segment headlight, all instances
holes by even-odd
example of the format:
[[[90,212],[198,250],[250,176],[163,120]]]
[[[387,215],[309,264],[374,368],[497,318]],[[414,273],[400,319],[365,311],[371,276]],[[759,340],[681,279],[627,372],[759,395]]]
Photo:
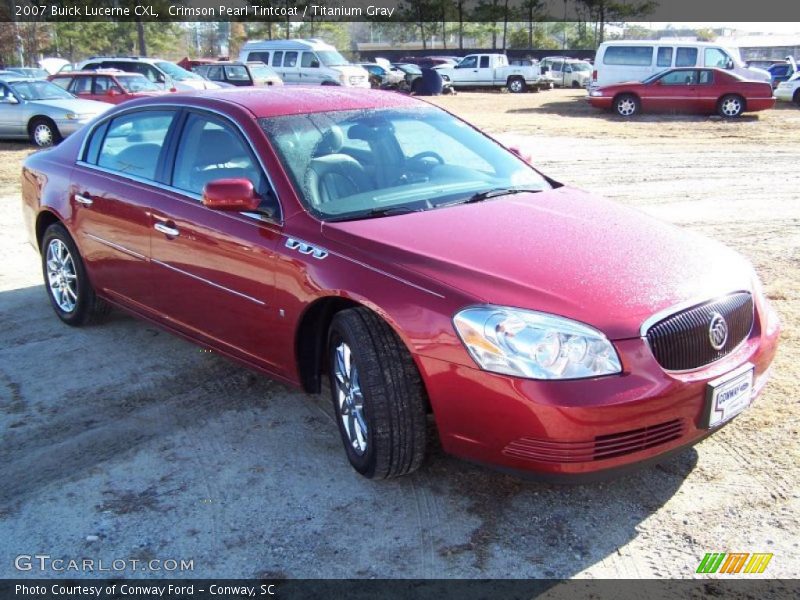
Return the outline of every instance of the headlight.
[[[597,90],[594,90],[590,91],[590,96],[595,97],[600,97],[604,94],[601,91]]]
[[[80,117],[77,114],[73,113],[67,113],[66,112],[65,117],[67,120],[76,120]]]
[[[534,379],[571,379],[588,378],[619,373],[622,369],[617,353],[605,335],[591,327],[562,317],[529,310],[492,306],[481,306],[464,309],[455,315],[454,324],[459,336],[473,358],[482,369],[503,374]]]

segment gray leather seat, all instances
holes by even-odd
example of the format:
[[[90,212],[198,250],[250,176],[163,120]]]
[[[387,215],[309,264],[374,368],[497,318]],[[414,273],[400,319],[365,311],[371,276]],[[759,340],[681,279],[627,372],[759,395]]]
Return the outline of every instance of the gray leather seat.
[[[324,134],[312,153],[313,157],[309,165],[306,177],[306,188],[309,193],[311,202],[318,206],[324,203],[364,192],[372,188],[369,178],[362,165],[351,156],[340,152],[344,141],[344,136],[341,128],[333,124]]]

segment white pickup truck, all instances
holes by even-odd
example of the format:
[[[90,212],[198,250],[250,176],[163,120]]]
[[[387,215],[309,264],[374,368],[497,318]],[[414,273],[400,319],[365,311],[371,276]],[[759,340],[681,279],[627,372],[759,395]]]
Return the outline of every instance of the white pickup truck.
[[[521,93],[530,88],[538,90],[545,84],[538,65],[526,66],[510,66],[506,54],[471,54],[466,56],[455,66],[443,65],[436,67],[437,71],[448,76],[454,88],[507,87],[511,93]],[[549,81],[544,87],[550,87]]]

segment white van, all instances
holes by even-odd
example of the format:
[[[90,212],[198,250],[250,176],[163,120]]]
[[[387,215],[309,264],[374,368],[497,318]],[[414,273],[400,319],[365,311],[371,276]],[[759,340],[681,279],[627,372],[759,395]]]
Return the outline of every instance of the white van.
[[[252,41],[244,44],[239,55],[239,61],[244,62],[261,61],[269,66],[280,75],[286,85],[331,85],[370,88],[369,73],[362,67],[350,64],[334,47],[316,39],[302,40],[303,39],[287,40]]]
[[[590,87],[594,88],[629,81],[640,81],[654,74],[672,67],[716,67],[732,71],[748,79],[760,81],[771,81],[770,74],[762,69],[747,67],[741,59],[738,49],[727,48],[717,44],[708,42],[685,42],[668,40],[658,41],[615,41],[603,42],[599,47],[596,54]]]

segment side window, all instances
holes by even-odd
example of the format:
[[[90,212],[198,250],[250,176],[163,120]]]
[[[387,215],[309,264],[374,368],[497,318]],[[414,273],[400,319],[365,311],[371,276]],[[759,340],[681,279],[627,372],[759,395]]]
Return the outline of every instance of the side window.
[[[87,77],[78,77],[74,78],[72,85],[69,91],[75,95],[80,94],[91,94],[92,79],[91,77]]]
[[[714,83],[714,75],[713,71],[704,70],[700,72],[699,83],[703,85],[709,85]]]
[[[84,66],[83,70],[89,70],[91,71],[96,70],[100,67],[100,63],[88,63]]]
[[[657,67],[670,67],[672,63],[672,59],[673,51],[672,47],[659,47],[657,51]]]
[[[213,66],[208,68],[206,75],[210,80],[219,81],[223,81],[223,72],[222,67],[218,66]]]
[[[652,62],[654,48],[651,46],[609,46],[606,49],[603,59],[603,63],[607,65],[646,66],[650,66]]]
[[[487,56],[481,56],[480,59],[480,68],[489,68],[489,57]]]
[[[562,64],[564,64],[560,61],[555,61],[557,62],[553,62],[551,69],[555,72],[561,72],[562,70]]]
[[[316,55],[312,52],[303,52],[301,62],[301,66],[305,68],[319,68],[319,61]]]
[[[297,63],[298,56],[298,52],[293,51],[291,52],[286,52],[285,54],[283,67],[295,67]]]
[[[63,89],[67,90],[73,78],[65,77],[57,77],[50,80],[53,84],[57,85]]]
[[[272,62],[272,66],[280,66],[282,65],[283,55],[283,51],[277,51],[273,53]]]
[[[461,61],[458,66],[461,68],[477,68],[478,60],[477,56],[469,56]]]
[[[727,54],[718,48],[706,48],[704,51],[704,67],[712,67],[725,68],[730,60]]]
[[[265,64],[269,64],[270,56],[270,52],[264,52],[257,51],[253,52],[250,52],[247,57],[247,61],[260,61]]]
[[[111,88],[118,92],[120,91],[119,87],[115,84],[111,78],[107,76],[99,76],[94,78],[94,94],[103,94],[107,93]]]
[[[698,52],[697,48],[692,48],[680,47],[677,49],[675,65],[677,67],[696,66]]]
[[[662,85],[691,85],[697,83],[697,71],[685,70],[683,71],[673,71],[660,78]]]
[[[247,70],[244,66],[234,65],[232,66],[225,66],[224,69],[228,80],[233,81],[242,81],[246,82],[251,81]]]
[[[98,155],[97,164],[101,167],[147,179],[154,179],[160,153],[174,116],[173,111],[142,111],[126,114],[112,120],[108,128]],[[93,134],[98,135],[100,128]]]
[[[208,182],[225,178],[245,178],[250,180],[258,192],[263,194],[265,186],[260,166],[254,161],[252,154],[240,136],[229,125],[218,119],[193,113],[186,120],[177,151],[172,181],[172,185],[176,188],[201,195],[204,187]]]

